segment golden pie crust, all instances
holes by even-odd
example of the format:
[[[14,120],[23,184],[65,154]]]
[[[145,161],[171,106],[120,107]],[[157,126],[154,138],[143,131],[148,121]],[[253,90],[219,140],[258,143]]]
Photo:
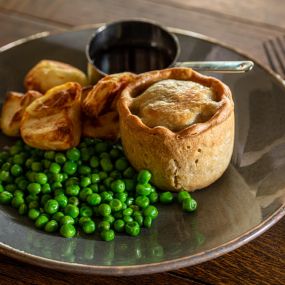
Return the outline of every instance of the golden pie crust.
[[[122,143],[126,154],[130,162],[137,170],[144,169],[150,170],[153,175],[152,181],[159,189],[178,191],[183,188],[188,191],[192,191],[203,188],[211,184],[221,176],[229,165],[233,149],[234,139],[234,105],[230,89],[218,79],[202,75],[188,68],[171,68],[163,70],[148,72],[140,75],[123,90],[117,105],[120,118],[120,128]],[[152,125],[148,118],[147,126],[143,121],[139,109],[138,98],[150,87],[156,83],[168,79],[183,81],[193,81],[211,89],[215,97],[216,106],[214,110],[206,120],[194,120],[189,126],[177,127],[167,127],[159,125]],[[167,110],[160,107],[153,117],[163,116],[167,116]],[[169,109],[169,116],[181,109],[178,107]],[[201,110],[205,109],[202,103]],[[172,88],[174,93],[176,88]],[[159,92],[156,88],[154,92]]]

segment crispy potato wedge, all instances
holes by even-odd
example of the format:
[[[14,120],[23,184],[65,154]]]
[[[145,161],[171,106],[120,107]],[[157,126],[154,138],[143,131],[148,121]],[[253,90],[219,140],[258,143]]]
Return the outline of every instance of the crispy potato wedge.
[[[119,95],[121,91],[125,88],[127,84],[134,80],[136,75],[128,72],[120,73],[107,76],[100,80],[87,95],[82,104],[83,110],[87,116],[94,118],[98,117],[102,113],[106,112],[106,110],[110,110],[112,103],[117,95]]]
[[[20,126],[21,135],[24,141],[29,145],[37,148],[49,150],[64,150],[76,146],[80,141],[81,132],[80,111],[81,91],[81,87],[78,83],[70,82],[51,89],[43,96],[34,101],[31,105],[26,108]]]
[[[29,90],[36,90],[43,93],[56,86],[69,82],[76,82],[83,86],[87,85],[87,78],[85,74],[80,70],[68,64],[63,63],[58,61],[48,60],[42,60],[31,69],[27,74],[24,80],[25,87]]]
[[[96,118],[92,118],[85,116],[83,116],[82,121],[82,135],[85,137],[90,137],[97,138],[114,140],[118,138],[119,138],[119,117],[117,111],[110,111]]]
[[[20,136],[20,123],[24,112],[27,106],[28,106],[36,99],[42,96],[42,94],[36,91],[30,90],[24,94],[16,92],[9,92],[3,104],[1,118],[1,128],[4,134],[11,136]]]

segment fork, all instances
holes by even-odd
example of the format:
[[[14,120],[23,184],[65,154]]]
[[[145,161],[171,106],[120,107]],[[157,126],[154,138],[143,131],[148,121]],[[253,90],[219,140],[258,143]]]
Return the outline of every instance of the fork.
[[[266,56],[267,59],[271,68],[274,72],[279,73],[284,79],[285,77],[285,35],[282,35],[284,36],[273,38],[275,39],[270,39],[267,41],[263,43],[263,48],[265,52]]]

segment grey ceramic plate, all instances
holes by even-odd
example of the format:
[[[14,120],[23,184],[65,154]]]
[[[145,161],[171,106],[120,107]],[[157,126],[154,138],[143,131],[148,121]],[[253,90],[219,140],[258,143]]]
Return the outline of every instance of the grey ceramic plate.
[[[150,230],[143,230],[139,237],[117,236],[114,242],[104,242],[95,237],[80,236],[73,239],[66,239],[36,230],[28,219],[18,216],[14,211],[2,206],[0,208],[0,252],[31,263],[67,271],[112,275],[128,275],[158,272],[196,264],[213,258],[235,249],[259,235],[280,219],[285,213],[285,89],[282,81],[257,63],[254,70],[247,74],[233,75],[215,75],[230,86],[234,96],[236,119],[236,136],[234,152],[231,164],[221,179],[209,187],[194,194],[200,206],[195,214],[185,214],[176,206],[160,207],[160,215]],[[2,101],[6,90],[21,90],[23,78],[28,69],[41,59],[46,58],[64,61],[85,70],[86,64],[84,49],[89,37],[95,31],[94,27],[48,36],[44,34],[29,40],[20,41],[2,48],[0,55],[0,92]],[[232,49],[221,46],[213,41],[189,32],[174,30],[178,36],[182,47],[181,60],[239,60],[247,58]],[[1,146],[8,144],[12,141],[1,134]]]

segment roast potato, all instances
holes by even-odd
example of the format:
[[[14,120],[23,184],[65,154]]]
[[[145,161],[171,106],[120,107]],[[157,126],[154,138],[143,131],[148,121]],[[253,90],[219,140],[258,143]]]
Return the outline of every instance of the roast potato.
[[[28,106],[36,99],[43,95],[36,91],[31,90],[24,94],[16,92],[9,92],[3,104],[1,118],[1,128],[4,134],[11,136],[20,136],[20,122],[22,118],[24,112],[27,106]]]
[[[43,93],[56,86],[69,82],[76,82],[83,86],[87,85],[87,79],[85,74],[80,70],[68,64],[57,61],[49,60],[42,60],[32,68],[27,74],[24,80],[25,87],[29,90],[36,90]]]
[[[34,101],[31,105],[27,107],[23,115],[20,127],[21,136],[26,143],[31,146],[34,147],[47,150],[65,150],[75,146],[80,143],[81,130],[80,113],[81,88],[80,84],[73,82],[69,82],[51,89],[43,96]]]
[[[107,76],[100,80],[87,95],[82,104],[83,110],[87,116],[94,118],[98,117],[100,113],[103,113],[110,109],[112,104],[117,95],[125,88],[127,84],[134,80],[135,76],[134,74],[127,72],[123,73],[120,73]]]
[[[119,117],[117,112],[115,111],[110,111],[96,118],[87,117],[86,115],[82,117],[82,135],[85,137],[89,137],[105,139],[114,140],[118,138],[119,136]]]

